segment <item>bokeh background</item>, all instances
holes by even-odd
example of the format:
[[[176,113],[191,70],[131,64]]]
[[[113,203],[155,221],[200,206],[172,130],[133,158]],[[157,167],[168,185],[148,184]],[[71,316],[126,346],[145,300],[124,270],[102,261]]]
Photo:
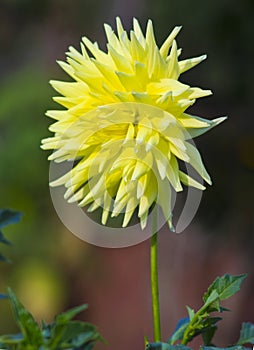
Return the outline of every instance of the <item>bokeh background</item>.
[[[237,340],[241,321],[254,322],[254,222],[253,208],[254,188],[253,182],[254,164],[253,71],[254,44],[253,39],[254,0],[192,0],[106,0],[74,0],[70,1],[54,0],[0,0],[0,207],[13,209],[24,212],[21,224],[6,228],[5,234],[13,243],[13,247],[4,250],[13,261],[12,265],[1,264],[0,290],[4,292],[6,284],[11,286],[23,302],[34,314],[38,320],[51,321],[56,313],[83,302],[90,303],[89,311],[79,316],[83,319],[96,323],[109,345],[96,345],[97,350],[110,349],[114,350],[143,349],[143,335],[152,338],[149,275],[149,242],[118,250],[98,248],[81,241],[66,229],[58,218],[51,202],[48,186],[48,168],[47,153],[40,150],[40,140],[49,135],[47,128],[50,122],[44,115],[45,111],[57,107],[50,98],[55,95],[47,80],[67,78],[55,62],[58,58],[63,61],[69,44],[79,48],[79,40],[85,35],[105,47],[103,28],[104,21],[114,26],[114,17],[120,15],[126,28],[130,30],[132,17],[138,17],[144,29],[148,17],[153,19],[157,40],[160,45],[175,25],[184,25],[178,37],[179,46],[183,48],[182,58],[208,53],[208,60],[182,76],[182,81],[192,85],[213,89],[214,95],[199,101],[192,109],[192,113],[210,118],[228,114],[229,120],[196,141],[214,181],[214,186],[205,190],[200,208],[193,222],[183,234],[175,235],[163,229],[160,234],[160,278],[163,338],[167,338],[174,329],[177,319],[186,315],[185,304],[197,308],[201,305],[201,297],[210,282],[217,276],[227,272],[235,274],[247,272],[249,276],[239,294],[225,305],[234,311],[226,315],[216,338],[217,345],[222,346]],[[16,331],[8,302],[2,301],[0,307],[0,333]]]

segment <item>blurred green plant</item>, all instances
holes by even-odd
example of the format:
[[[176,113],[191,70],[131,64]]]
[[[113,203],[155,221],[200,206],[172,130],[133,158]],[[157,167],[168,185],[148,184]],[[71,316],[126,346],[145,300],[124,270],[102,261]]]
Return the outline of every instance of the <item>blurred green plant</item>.
[[[242,283],[246,276],[245,274],[241,275],[232,275],[226,274],[221,277],[217,277],[209,287],[203,298],[204,305],[196,312],[191,308],[187,306],[188,317],[181,319],[178,323],[174,332],[166,343],[161,342],[153,343],[146,342],[146,350],[187,350],[191,348],[186,345],[197,336],[201,335],[204,345],[200,347],[203,350],[221,350],[225,349],[238,350],[246,350],[245,344],[250,344],[254,345],[254,325],[250,323],[243,323],[239,339],[236,345],[225,348],[220,348],[215,346],[212,341],[217,329],[217,323],[223,318],[211,316],[211,313],[216,312],[222,313],[229,310],[221,306],[221,301],[229,298],[239,291]],[[180,344],[175,344],[176,342],[180,342]]]
[[[0,243],[11,245],[11,244],[4,236],[2,230],[7,225],[19,222],[21,218],[21,213],[13,211],[9,209],[1,209],[0,212]],[[0,253],[0,261],[10,262],[11,261]]]
[[[77,350],[88,350],[92,349],[95,342],[99,340],[102,341],[103,339],[94,325],[81,321],[72,320],[76,315],[87,308],[86,304],[76,307],[58,315],[55,318],[55,322],[51,324],[42,323],[41,329],[31,314],[22,304],[17,298],[11,289],[8,289],[8,296],[11,302],[17,324],[21,332],[18,334],[0,336],[0,345],[2,349],[13,350],[58,350],[62,349]]]
[[[14,314],[16,322],[20,330],[20,334],[8,335],[4,335],[0,336],[0,348],[6,350],[59,350],[63,349],[76,350],[89,350],[93,348],[95,341],[103,341],[103,339],[94,325],[86,322],[73,320],[76,315],[87,308],[86,304],[76,307],[58,315],[55,318],[55,322],[51,324],[47,324],[43,321],[41,328],[39,326],[32,315],[21,303],[10,288],[8,288],[8,295],[0,294],[0,299],[9,298]],[[13,211],[9,209],[2,209],[0,212],[0,243],[7,244],[11,244],[4,236],[1,229],[10,224],[19,222],[21,217],[21,213]],[[0,253],[0,261],[9,262],[11,261]]]
[[[1,209],[0,212],[0,243],[8,245],[12,245],[11,244],[5,237],[2,231],[3,228],[8,225],[11,224],[19,222],[21,218],[21,213],[13,211],[9,209]],[[10,260],[0,253],[0,261],[8,262],[9,264]],[[7,296],[4,294],[0,294],[0,299],[5,299]]]

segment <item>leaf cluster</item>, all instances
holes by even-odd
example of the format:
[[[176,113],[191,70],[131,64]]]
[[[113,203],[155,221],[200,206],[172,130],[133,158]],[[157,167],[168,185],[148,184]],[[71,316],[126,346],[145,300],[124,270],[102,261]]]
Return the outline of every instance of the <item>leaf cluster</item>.
[[[89,323],[80,321],[72,320],[76,315],[87,308],[87,305],[81,305],[56,316],[54,322],[50,324],[42,323],[41,328],[31,314],[22,304],[17,298],[12,290],[9,287],[8,291],[8,295],[0,294],[0,299],[9,298],[11,303],[17,324],[20,330],[20,333],[12,335],[4,335],[0,336],[0,348],[4,350],[60,350],[64,349],[73,350],[90,350],[93,348],[95,341],[103,341],[103,339],[95,326]],[[6,227],[7,225],[19,222],[21,217],[21,213],[13,211],[9,209],[0,209],[0,243],[11,245],[11,243],[3,236],[2,228]],[[11,261],[0,253],[0,261],[9,262]]]
[[[223,318],[211,315],[215,312],[222,313],[229,310],[221,306],[222,301],[234,295],[240,288],[243,281],[246,277],[246,275],[237,275],[235,276],[227,274],[221,277],[217,277],[209,287],[203,298],[203,304],[201,308],[195,312],[193,309],[187,306],[188,317],[181,319],[178,323],[175,330],[166,343],[146,343],[146,350],[191,350],[187,345],[194,337],[201,335],[204,345],[200,348],[203,350],[222,350],[226,348],[217,348],[213,343],[213,338],[218,326],[217,324]],[[245,350],[244,344],[254,344],[254,325],[250,323],[243,323],[239,339],[236,345],[228,347],[227,349],[236,350]]]
[[[43,321],[41,328],[31,314],[22,304],[17,298],[11,289],[8,289],[8,294],[14,313],[17,324],[20,330],[20,334],[8,335],[4,335],[0,336],[0,348],[8,350],[60,350],[64,349],[73,350],[90,350],[93,348],[95,341],[103,340],[96,327],[91,324],[86,322],[73,320],[76,315],[87,308],[86,304],[76,307],[56,316],[55,321],[51,324],[47,324]]]

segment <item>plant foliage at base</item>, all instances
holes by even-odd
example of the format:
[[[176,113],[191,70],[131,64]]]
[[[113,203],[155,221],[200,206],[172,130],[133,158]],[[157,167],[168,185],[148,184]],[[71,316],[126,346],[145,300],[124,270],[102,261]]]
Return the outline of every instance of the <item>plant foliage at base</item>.
[[[157,343],[146,343],[146,350],[186,350],[191,349],[186,345],[195,337],[201,335],[204,345],[200,348],[203,350],[221,350],[225,349],[236,350],[246,350],[245,344],[254,344],[254,325],[250,323],[243,323],[239,339],[236,345],[225,348],[218,348],[213,343],[213,338],[218,326],[217,324],[223,318],[216,316],[211,316],[212,313],[216,312],[220,314],[228,310],[221,306],[221,302],[230,297],[240,290],[241,285],[246,276],[247,275],[237,275],[235,276],[227,274],[221,277],[217,277],[207,290],[203,297],[203,306],[196,312],[191,308],[187,306],[188,317],[181,319],[178,323],[175,330],[166,343],[161,342]]]
[[[54,323],[48,324],[42,323],[41,329],[38,324],[34,319],[30,312],[28,312],[14,294],[11,289],[8,289],[8,296],[11,302],[17,324],[20,329],[20,334],[0,336],[0,345],[1,349],[14,350],[58,350],[62,349],[75,350],[89,350],[93,348],[95,341],[103,340],[95,326],[89,323],[73,320],[76,315],[87,308],[87,305],[82,305],[60,314],[56,316]]]

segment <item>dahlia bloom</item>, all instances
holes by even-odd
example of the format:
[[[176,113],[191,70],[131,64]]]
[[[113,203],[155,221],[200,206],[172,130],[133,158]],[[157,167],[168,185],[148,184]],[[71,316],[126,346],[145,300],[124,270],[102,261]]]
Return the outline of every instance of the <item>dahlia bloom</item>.
[[[52,182],[51,186],[65,185],[66,189],[65,198],[70,202],[78,202],[79,207],[89,205],[88,212],[102,207],[102,224],[106,224],[109,215],[115,217],[124,212],[122,227],[126,227],[136,209],[142,229],[146,226],[149,210],[154,203],[158,204],[161,208],[170,228],[172,228],[171,197],[172,188],[177,192],[182,191],[182,184],[204,190],[204,186],[179,169],[179,160],[190,164],[207,183],[211,185],[211,179],[204,166],[200,154],[197,149],[189,140],[202,134],[222,122],[225,118],[208,120],[186,113],[186,109],[193,104],[198,98],[210,95],[211,91],[189,86],[179,81],[180,75],[204,60],[206,55],[179,61],[181,50],[177,48],[175,38],[181,28],[177,27],[173,30],[160,48],[156,44],[152,23],[149,19],[144,35],[137,20],[133,19],[133,29],[128,36],[119,18],[116,18],[117,35],[109,25],[105,25],[107,40],[107,53],[100,50],[97,44],[84,37],[81,44],[81,53],[70,47],[67,56],[67,62],[58,62],[74,82],[50,81],[51,85],[63,96],[53,98],[66,109],[48,111],[46,115],[56,120],[48,129],[55,135],[42,141],[42,149],[55,150],[48,159],[57,162],[73,160],[73,168],[62,177]]]

